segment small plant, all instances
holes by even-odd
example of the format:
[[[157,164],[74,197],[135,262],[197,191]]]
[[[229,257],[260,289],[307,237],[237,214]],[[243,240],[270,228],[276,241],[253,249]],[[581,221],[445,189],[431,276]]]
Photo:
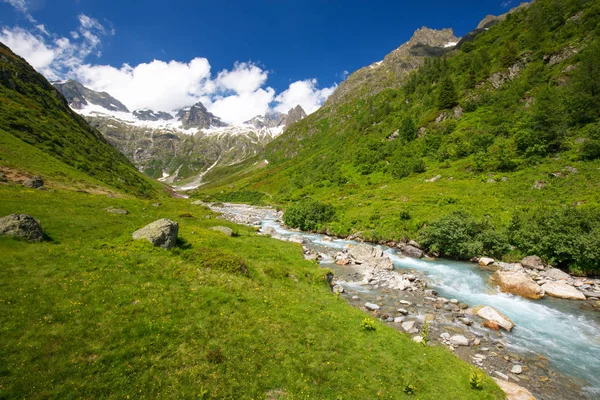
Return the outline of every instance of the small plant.
[[[423,346],[427,346],[429,342],[429,325],[426,321],[424,325],[423,325],[421,334],[422,340],[421,342]]]
[[[409,212],[404,210],[400,212],[399,216],[401,220],[406,221],[411,219],[411,216]]]
[[[370,318],[365,318],[361,323],[361,328],[366,331],[375,331],[376,329],[375,323],[374,319]]]
[[[482,390],[483,388],[483,375],[479,372],[474,369],[470,372],[469,382],[471,389],[476,390]]]
[[[417,388],[413,385],[408,383],[405,385],[403,390],[405,394],[410,395],[415,395],[416,389]]]

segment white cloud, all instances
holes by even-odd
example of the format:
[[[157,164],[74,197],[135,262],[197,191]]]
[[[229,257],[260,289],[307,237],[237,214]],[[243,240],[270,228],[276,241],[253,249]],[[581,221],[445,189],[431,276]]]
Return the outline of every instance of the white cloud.
[[[79,16],[80,24],[78,29],[82,36],[71,39],[50,34],[43,25],[37,24],[33,27],[42,32],[47,38],[41,35],[35,35],[30,31],[20,27],[2,28],[0,40],[8,46],[16,53],[24,58],[37,70],[51,80],[59,79],[82,64],[87,57],[99,48],[101,41],[100,37],[112,34],[96,20],[83,14]]]
[[[286,112],[297,105],[301,105],[308,115],[309,114],[317,110],[323,103],[333,92],[336,89],[337,85],[327,88],[319,89],[317,86],[317,79],[308,79],[301,81],[297,81],[291,84],[288,89],[278,95],[275,100],[278,103],[274,110],[281,112]]]
[[[173,111],[201,101],[208,110],[230,123],[239,123],[271,110],[286,112],[300,103],[307,113],[315,112],[336,87],[318,89],[316,78],[294,82],[278,96],[275,90],[267,85],[269,72],[253,62],[236,62],[231,70],[225,69],[212,76],[210,62],[205,58],[197,57],[188,62],[155,60],[133,66],[126,64],[119,67],[89,63],[88,58],[92,53],[99,57],[103,38],[115,34],[114,29],[108,29],[95,19],[81,13],[77,18],[79,23],[77,29],[70,31],[68,37],[61,37],[47,31],[43,24],[34,23],[29,31],[19,27],[3,28],[0,34],[0,40],[24,58],[37,70],[51,80],[74,78],[93,90],[107,92],[122,102],[130,109],[149,108],[162,111]],[[24,13],[28,13],[26,0],[3,0]]]
[[[174,61],[166,62],[157,60],[132,67],[126,64],[120,68],[104,65],[83,65],[74,70],[74,77],[93,90],[105,91],[124,103],[131,109],[146,108],[169,111],[193,104],[198,101],[200,97],[214,91],[214,85],[209,81],[210,75],[210,64],[206,58],[196,58],[188,63]]]

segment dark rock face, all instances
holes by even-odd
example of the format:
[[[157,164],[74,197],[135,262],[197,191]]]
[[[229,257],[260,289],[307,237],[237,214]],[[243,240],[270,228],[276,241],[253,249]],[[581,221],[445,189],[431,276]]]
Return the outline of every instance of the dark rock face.
[[[111,111],[129,112],[126,106],[106,92],[97,92],[85,87],[80,83],[74,80],[70,80],[65,83],[53,83],[54,87],[66,98],[70,106],[75,109],[81,109],[90,104],[97,105]]]
[[[10,236],[19,237],[30,241],[39,242],[43,240],[44,233],[41,226],[40,222],[34,218],[26,214],[11,214],[0,219],[0,236]]]
[[[37,189],[42,187],[44,186],[44,182],[41,177],[37,176],[35,176],[22,183],[25,187]]]
[[[285,124],[285,129],[286,129],[291,125],[296,122],[299,121],[307,116],[307,115],[303,108],[299,105],[297,105],[297,106],[293,108],[288,112],[287,117]]]
[[[208,111],[200,101],[194,105],[192,107],[180,110],[177,114],[177,119],[181,121],[185,129],[190,128],[195,128],[206,129],[212,127],[224,127],[228,125],[222,121],[222,120]]]
[[[156,112],[152,110],[146,109],[142,109],[138,110],[134,110],[133,115],[139,120],[146,121],[150,121],[169,120],[174,119],[172,115],[168,113],[160,111]]]

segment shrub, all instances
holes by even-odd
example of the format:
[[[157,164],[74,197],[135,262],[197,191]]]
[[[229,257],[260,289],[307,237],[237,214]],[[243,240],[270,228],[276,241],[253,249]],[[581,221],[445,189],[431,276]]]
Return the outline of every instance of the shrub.
[[[374,331],[376,330],[375,321],[371,318],[365,318],[361,323],[361,329],[365,331]]]
[[[323,224],[332,221],[335,213],[332,206],[310,199],[304,199],[291,205],[285,212],[283,218],[285,224],[291,227],[307,231],[315,231],[322,227]]]
[[[469,382],[471,389],[478,390],[482,390],[483,388],[483,375],[479,372],[473,369],[470,374],[469,378]]]
[[[568,207],[564,208],[538,208],[520,211],[513,216],[509,229],[509,236],[511,243],[527,254],[535,254],[548,260],[549,263],[582,271],[600,271],[600,208],[596,207],[583,208]]]
[[[494,231],[492,226],[488,223],[479,223],[469,214],[463,211],[456,211],[427,226],[422,233],[423,237],[422,243],[431,251],[448,257],[460,259],[468,259],[482,254],[497,257],[501,256],[509,250],[508,242],[504,235]]]

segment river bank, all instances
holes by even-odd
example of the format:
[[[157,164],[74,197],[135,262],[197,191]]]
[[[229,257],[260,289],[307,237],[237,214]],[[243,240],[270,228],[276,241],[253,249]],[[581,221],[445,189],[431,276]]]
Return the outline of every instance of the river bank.
[[[325,236],[288,230],[280,224],[281,213],[269,208],[240,205],[216,204],[210,207],[230,221],[260,227],[262,233],[279,239],[302,243],[306,258],[320,259],[320,266],[334,270],[335,275],[333,289],[352,305],[363,310],[416,340],[427,340],[432,344],[444,345],[465,361],[480,367],[493,377],[516,383],[530,390],[539,399],[600,398],[598,375],[600,366],[596,356],[600,350],[600,344],[597,339],[600,332],[600,321],[592,300],[580,302],[547,298],[535,302],[499,292],[490,279],[491,273],[472,264],[442,260],[426,260],[404,257],[397,248],[360,243],[350,240],[333,239]],[[477,315],[477,306],[492,306],[517,325],[511,332],[486,328],[484,319]],[[357,248],[375,257],[361,260]]]

